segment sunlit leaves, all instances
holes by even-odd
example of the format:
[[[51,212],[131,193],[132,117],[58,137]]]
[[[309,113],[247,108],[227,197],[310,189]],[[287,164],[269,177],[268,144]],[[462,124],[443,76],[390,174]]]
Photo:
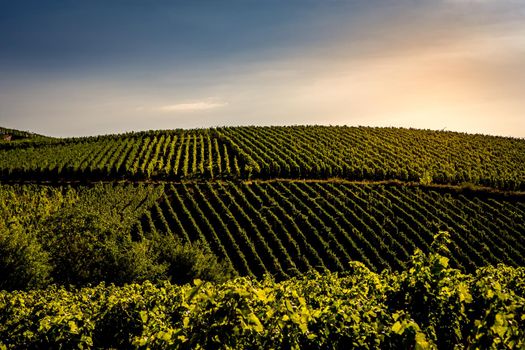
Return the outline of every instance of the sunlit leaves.
[[[191,284],[177,286],[167,283],[156,285],[147,282],[119,287],[102,285],[70,291],[55,287],[42,291],[0,293],[0,348],[67,348],[116,347],[193,349],[198,348],[335,348],[346,349],[351,348],[372,349],[383,348],[406,349],[498,348],[519,349],[525,347],[525,269],[502,266],[484,268],[469,276],[447,267],[435,271],[435,263],[443,260],[441,255],[414,255],[409,271],[377,274],[354,262],[345,275],[315,273],[277,283],[269,279],[238,278],[222,284],[214,284],[196,279]],[[421,307],[420,300],[425,300],[426,309]]]

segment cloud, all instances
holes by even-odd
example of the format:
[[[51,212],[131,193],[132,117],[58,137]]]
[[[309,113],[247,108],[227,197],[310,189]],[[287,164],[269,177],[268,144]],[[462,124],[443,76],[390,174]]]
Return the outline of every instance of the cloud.
[[[165,112],[184,112],[201,111],[213,109],[221,107],[228,105],[228,103],[219,101],[206,100],[204,101],[197,101],[165,105],[157,108],[158,111]]]

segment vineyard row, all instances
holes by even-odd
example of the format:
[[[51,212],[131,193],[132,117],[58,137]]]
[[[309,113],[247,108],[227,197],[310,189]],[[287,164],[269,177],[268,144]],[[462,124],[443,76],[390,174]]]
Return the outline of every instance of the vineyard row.
[[[0,177],[4,179],[120,179],[175,179],[254,178],[258,179],[277,178],[327,178],[336,177],[354,180],[395,180],[445,184],[469,183],[508,190],[525,190],[525,140],[490,136],[395,128],[296,126],[292,127],[237,127],[210,129],[159,131],[86,138],[58,139],[5,143],[0,143]]]
[[[318,182],[293,182],[271,181],[245,183],[168,184],[160,198],[142,218],[134,230],[135,239],[165,234],[176,235],[187,241],[201,241],[243,275],[260,276],[268,273],[284,278],[312,269],[338,271],[345,270],[349,260],[358,260],[374,270],[403,268],[416,247],[428,252],[434,235],[439,229],[451,232],[451,264],[472,272],[476,267],[503,262],[510,265],[525,266],[525,205],[520,201],[453,193],[446,193],[409,187]]]

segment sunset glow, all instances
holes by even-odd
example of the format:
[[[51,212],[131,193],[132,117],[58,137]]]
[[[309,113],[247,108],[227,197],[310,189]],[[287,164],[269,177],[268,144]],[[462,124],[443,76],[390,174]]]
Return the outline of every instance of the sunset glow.
[[[3,5],[0,22],[0,125],[59,136],[87,135],[145,129],[185,128],[230,125],[334,124],[429,128],[520,137],[525,137],[525,4],[519,1],[356,1],[309,1],[226,2],[221,5],[204,2],[193,5],[176,2],[158,2],[150,6],[141,1],[133,1],[131,7],[103,2],[57,2],[49,6],[28,2],[25,6]]]

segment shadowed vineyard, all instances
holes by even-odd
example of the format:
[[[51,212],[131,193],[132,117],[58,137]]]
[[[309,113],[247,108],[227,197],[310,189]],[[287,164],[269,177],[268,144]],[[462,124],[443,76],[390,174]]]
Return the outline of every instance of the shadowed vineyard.
[[[441,229],[451,231],[452,265],[472,272],[477,267],[503,262],[515,266],[525,266],[525,206],[519,198],[502,198],[489,194],[468,194],[445,190],[425,190],[415,187],[352,184],[339,182],[302,182],[270,181],[268,182],[236,183],[168,184],[159,201],[142,217],[140,226],[135,228],[135,234],[147,238],[159,234],[175,235],[187,241],[202,241],[215,253],[230,263],[240,274],[260,276],[269,272],[282,279],[313,268],[319,270],[344,271],[346,261],[357,260],[374,270],[403,268],[416,247],[428,252],[434,233]]]

